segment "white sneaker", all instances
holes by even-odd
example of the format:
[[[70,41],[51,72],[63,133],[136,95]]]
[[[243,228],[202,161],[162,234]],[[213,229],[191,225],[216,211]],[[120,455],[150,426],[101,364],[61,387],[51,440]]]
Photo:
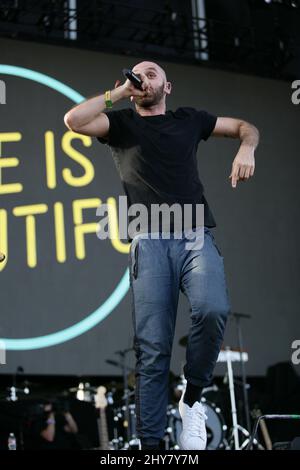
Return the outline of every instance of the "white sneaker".
[[[197,401],[191,407],[185,403],[183,401],[185,390],[184,390],[180,399],[179,404],[179,411],[181,416],[182,422],[182,431],[179,437],[178,442],[180,449],[185,450],[205,450],[207,442],[207,435],[205,423],[207,416],[205,413],[205,407],[201,402]]]

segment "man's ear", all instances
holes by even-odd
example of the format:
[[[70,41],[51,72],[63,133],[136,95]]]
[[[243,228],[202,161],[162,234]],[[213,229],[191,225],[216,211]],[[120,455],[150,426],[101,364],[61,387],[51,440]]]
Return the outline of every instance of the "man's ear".
[[[172,85],[170,81],[169,83],[168,80],[165,85],[165,90],[167,94],[170,94],[172,89]]]

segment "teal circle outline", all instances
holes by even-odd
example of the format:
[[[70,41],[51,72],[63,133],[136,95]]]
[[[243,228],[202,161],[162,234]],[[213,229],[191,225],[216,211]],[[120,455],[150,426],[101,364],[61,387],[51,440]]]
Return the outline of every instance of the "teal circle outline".
[[[29,338],[18,338],[12,339],[4,338],[0,338],[0,341],[6,350],[28,350],[39,349],[60,344],[76,337],[86,332],[91,329],[106,318],[121,301],[129,290],[129,270],[127,267],[125,272],[115,289],[105,301],[92,313],[82,320],[67,328],[47,335]],[[47,75],[22,67],[0,64],[0,73],[28,79],[46,86],[62,94],[77,104],[86,99],[81,95],[70,87],[55,79]]]

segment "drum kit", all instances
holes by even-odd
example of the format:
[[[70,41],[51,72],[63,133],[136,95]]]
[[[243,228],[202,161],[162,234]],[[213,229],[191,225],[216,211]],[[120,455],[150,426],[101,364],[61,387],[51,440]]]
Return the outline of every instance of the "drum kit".
[[[237,362],[244,365],[248,360],[248,353],[241,348],[235,349],[227,347],[220,351],[217,362],[225,363],[227,371],[221,387],[215,384],[203,389],[201,400],[205,408],[207,417],[206,423],[207,433],[207,450],[228,449],[243,449],[248,446],[251,430],[239,424],[236,403],[236,396],[235,389],[238,382],[233,373],[233,363]],[[105,385],[109,391],[105,393],[106,401],[103,397],[103,388],[99,389],[94,389],[94,396],[96,407],[102,409],[101,422],[101,429],[99,426],[99,448],[103,448],[103,441],[106,441],[106,448],[117,450],[131,450],[140,448],[136,430],[135,393],[135,374],[133,369],[127,366],[126,361],[127,354],[134,349],[129,349],[115,352],[119,355],[120,361],[107,360],[107,363],[122,369],[123,382],[120,388],[122,395],[117,398],[117,388],[109,384]],[[182,427],[182,422],[179,412],[178,403],[185,386],[186,381],[183,374],[177,380],[170,371],[170,402],[167,407],[165,433],[163,438],[165,450],[179,449],[178,440]],[[230,412],[226,422],[222,410],[223,402],[220,398],[225,392],[228,396]],[[91,401],[93,395],[88,388],[83,389],[84,384],[81,384],[77,392],[77,398],[84,399],[84,393],[89,395]],[[243,393],[243,398],[247,397],[248,386],[245,375],[245,367],[243,367],[241,385]],[[103,416],[107,418],[107,427],[104,431],[105,437],[108,433],[109,439],[103,439]],[[246,417],[248,412],[248,398],[242,402]],[[184,336],[179,341],[180,346],[186,346],[188,337]],[[255,440],[253,445],[260,449],[263,448],[259,442]],[[236,313],[237,322],[245,315]],[[239,342],[242,347],[241,335],[239,331]],[[105,406],[107,409],[104,415],[102,410]]]
[[[135,403],[132,401],[127,407],[117,402],[112,405],[107,405],[108,407],[112,406],[113,421],[112,428],[112,438],[109,443],[109,449],[120,450],[138,450],[139,446],[139,440],[136,431],[136,422]],[[229,444],[226,440],[226,434],[227,428],[220,408],[215,403],[211,402],[203,396],[202,401],[206,409],[207,419],[206,423],[208,438],[207,449],[211,450],[229,448]],[[171,403],[167,406],[166,415],[166,425],[164,439],[164,450],[174,450],[179,449],[178,442],[178,436],[181,434],[182,424],[177,403]]]
[[[98,423],[99,445],[96,449],[117,450],[139,450],[139,440],[137,436],[136,423],[136,416],[134,398],[134,390],[128,390],[128,396],[115,399],[114,395],[117,395],[117,390],[109,391],[109,383],[107,388],[103,386],[97,387],[91,387],[89,383],[80,383],[77,389],[76,397],[80,400],[94,403],[99,412]],[[215,403],[206,398],[210,392],[218,392],[219,388],[215,385],[208,387],[203,390],[202,402],[205,407],[207,418],[206,423],[208,440],[207,441],[207,450],[226,449],[230,448],[229,444],[226,438],[228,429],[221,411],[221,408]],[[175,400],[168,404],[166,412],[166,421],[165,434],[163,439],[165,450],[174,450],[179,449],[178,442],[178,436],[181,434],[182,424],[177,402]],[[173,395],[179,398],[185,385],[185,380],[182,375],[173,389]],[[74,392],[75,388],[70,389]],[[124,404],[127,400],[128,404]]]
[[[206,423],[207,433],[207,450],[229,449],[246,449],[250,442],[253,447],[260,449],[265,449],[256,439],[252,439],[251,434],[248,400],[248,390],[249,386],[246,379],[245,364],[248,360],[248,354],[243,348],[240,324],[240,319],[249,317],[239,313],[231,313],[237,324],[238,336],[238,349],[228,347],[222,348],[219,354],[217,362],[223,363],[226,367],[226,373],[220,385],[214,384],[203,389],[201,401],[204,406],[207,417]],[[118,450],[138,450],[140,446],[136,426],[135,389],[135,370],[128,366],[127,354],[132,353],[133,348],[117,351],[118,360],[107,359],[106,362],[122,371],[122,381],[106,383],[97,388],[89,383],[80,382],[79,385],[64,391],[64,396],[72,396],[78,400],[94,405],[97,410],[99,442],[97,449]],[[170,370],[169,383],[169,403],[166,410],[166,418],[165,431],[163,439],[165,450],[179,450],[178,439],[182,429],[182,424],[178,404],[186,384],[185,378],[183,374],[178,378]],[[17,388],[15,379],[13,385],[9,390],[9,396],[5,398],[5,402],[16,403],[19,396],[29,395],[28,385],[22,388]],[[239,363],[241,367],[241,379],[233,376],[233,363]],[[236,389],[239,386],[239,398],[243,397],[242,404],[242,410],[237,411]],[[179,345],[185,347],[187,343],[187,335],[179,339]],[[238,421],[242,420],[242,426]]]

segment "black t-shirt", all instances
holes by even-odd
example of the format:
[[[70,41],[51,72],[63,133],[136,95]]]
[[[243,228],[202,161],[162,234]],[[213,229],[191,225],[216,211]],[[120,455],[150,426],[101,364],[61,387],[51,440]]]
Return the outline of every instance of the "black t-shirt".
[[[98,141],[109,146],[122,182],[127,198],[128,206],[138,203],[146,205],[150,212],[150,204],[161,204],[165,203],[170,206],[175,203],[192,205],[204,204],[204,225],[208,227],[216,227],[216,222],[204,195],[204,189],[199,177],[196,157],[198,145],[201,140],[207,140],[215,127],[217,117],[203,110],[197,110],[191,107],[179,107],[175,112],[170,110],[164,114],[149,116],[142,116],[131,108],[105,111],[110,123],[109,134],[107,138],[97,137]],[[193,228],[195,214],[193,209]]]

